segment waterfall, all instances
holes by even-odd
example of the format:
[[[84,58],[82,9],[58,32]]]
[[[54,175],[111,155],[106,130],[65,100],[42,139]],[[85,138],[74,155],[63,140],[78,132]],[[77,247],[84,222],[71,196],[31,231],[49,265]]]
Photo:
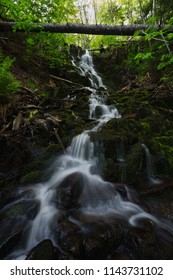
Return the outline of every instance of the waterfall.
[[[50,229],[51,227],[52,220],[57,211],[54,205],[53,206],[51,202],[53,195],[54,197],[55,190],[51,189],[50,189],[48,184],[39,184],[35,190],[35,198],[40,201],[40,208],[39,212],[33,222],[30,230],[28,239],[26,247],[27,250],[29,250],[38,243],[43,240],[47,238],[53,239],[52,238]]]
[[[154,174],[153,161],[152,156],[150,152],[148,147],[145,144],[141,144],[142,148],[144,149],[146,160],[146,164],[147,174],[148,180],[149,180],[151,184],[157,184],[161,183],[161,180],[157,178],[155,178]]]
[[[105,88],[105,86],[104,86],[101,78],[97,73],[94,68],[93,61],[91,55],[90,55],[88,50],[85,51],[87,52],[83,55],[82,56],[80,60],[79,67],[80,70],[82,75],[85,76],[87,76],[89,78],[91,85],[91,87],[96,88]]]
[[[145,152],[146,160],[147,175],[149,179],[153,178],[153,172],[152,159],[151,154],[148,148],[145,144],[141,144],[141,145]]]
[[[135,227],[139,219],[148,219],[153,221],[154,223],[161,224],[159,220],[146,212],[139,206],[132,202],[125,200],[115,191],[112,183],[104,181],[99,173],[98,162],[99,161],[98,156],[95,151],[95,143],[91,141],[90,132],[95,133],[106,123],[113,118],[119,118],[121,117],[117,109],[113,106],[106,105],[106,88],[103,83],[101,78],[97,73],[94,68],[92,57],[87,50],[86,53],[80,57],[79,65],[75,65],[81,75],[85,75],[89,78],[91,85],[88,89],[91,93],[89,97],[89,118],[93,120],[94,126],[89,130],[85,130],[80,134],[76,136],[72,139],[71,144],[67,148],[65,154],[58,157],[55,164],[55,170],[52,176],[46,183],[33,186],[35,195],[35,199],[40,201],[40,208],[39,212],[31,224],[28,233],[28,238],[24,250],[28,251],[34,246],[41,241],[48,238],[55,242],[51,226],[52,223],[59,210],[58,205],[54,202],[56,194],[64,180],[66,180],[72,176],[79,178],[81,183],[78,187],[80,208],[80,211],[92,215],[108,217],[107,216],[112,215],[128,222]],[[148,164],[148,171],[151,176],[151,166]]]

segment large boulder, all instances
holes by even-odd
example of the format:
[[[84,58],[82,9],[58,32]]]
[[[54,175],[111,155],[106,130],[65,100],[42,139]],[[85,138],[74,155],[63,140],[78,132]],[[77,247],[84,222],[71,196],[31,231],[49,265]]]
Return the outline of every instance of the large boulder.
[[[83,242],[85,258],[88,259],[106,259],[112,255],[115,251],[121,244],[123,239],[123,231],[120,225],[116,224],[117,225],[111,225],[105,222],[97,222],[97,223],[85,225],[87,229],[88,227],[88,231],[84,236]]]
[[[41,242],[31,249],[31,250],[28,254],[26,258],[26,260],[51,260],[55,259],[55,249],[53,245],[51,240],[47,239],[42,241]]]
[[[126,244],[131,253],[133,257],[133,259],[159,260],[166,259],[172,259],[173,255],[173,239],[172,235],[169,231],[162,228],[157,228],[156,226],[155,230],[151,225],[147,224],[149,225],[145,225],[145,228],[130,228],[127,232]]]
[[[67,176],[61,183],[58,187],[57,192],[58,199],[61,206],[61,207],[70,209],[71,208],[76,208],[80,205],[78,205],[79,198],[82,192],[83,188],[83,177],[81,173],[77,172],[76,172]]]
[[[3,259],[13,251],[16,246],[20,241],[22,236],[23,230],[24,229],[26,225],[26,221],[23,219],[16,219],[8,217],[9,216],[5,213],[0,213],[1,226],[0,233],[0,259]]]
[[[16,246],[20,244],[22,239],[23,234],[25,231],[28,225],[28,220],[29,220],[33,219],[36,215],[38,211],[39,207],[39,203],[37,201],[33,201],[29,200],[31,201],[18,201],[17,203],[13,203],[8,206],[4,207],[4,208],[0,213],[1,226],[0,233],[0,258],[2,259],[4,258],[14,250],[15,250]]]
[[[56,230],[57,243],[62,251],[69,256],[73,256],[74,258],[81,259],[82,257],[83,246],[82,241],[81,228],[75,223],[67,218],[67,219],[61,222],[58,226]]]

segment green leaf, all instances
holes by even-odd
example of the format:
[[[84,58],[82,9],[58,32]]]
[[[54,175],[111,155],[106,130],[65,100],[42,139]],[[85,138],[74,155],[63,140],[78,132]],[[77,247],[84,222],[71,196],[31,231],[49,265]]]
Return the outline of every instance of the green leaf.
[[[168,35],[167,33],[167,37],[169,40],[173,39],[173,33],[169,33]]]

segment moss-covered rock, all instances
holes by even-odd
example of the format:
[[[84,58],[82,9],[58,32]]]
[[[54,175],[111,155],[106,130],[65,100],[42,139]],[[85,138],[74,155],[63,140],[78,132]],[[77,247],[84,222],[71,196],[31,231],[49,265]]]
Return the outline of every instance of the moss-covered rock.
[[[28,184],[37,183],[41,181],[43,181],[44,177],[43,172],[36,170],[37,171],[32,171],[29,173],[23,176],[20,181],[23,184]]]

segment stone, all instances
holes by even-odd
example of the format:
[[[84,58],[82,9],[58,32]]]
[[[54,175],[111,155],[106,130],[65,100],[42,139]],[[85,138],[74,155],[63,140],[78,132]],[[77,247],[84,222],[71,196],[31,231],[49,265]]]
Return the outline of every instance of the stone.
[[[57,194],[59,202],[62,207],[70,209],[71,208],[75,208],[79,206],[78,204],[79,198],[82,192],[83,188],[83,177],[81,173],[77,172],[74,172],[76,173],[71,174],[64,179],[58,187],[57,192]]]
[[[72,256],[75,258],[80,259],[82,254],[83,249],[82,246],[82,241],[81,230],[79,226],[75,223],[67,219],[65,220],[59,224],[56,230],[57,242],[62,252],[63,252],[67,255]]]
[[[104,222],[97,222],[99,223],[89,224],[87,225],[88,229],[88,233],[86,233],[86,234],[83,241],[84,246],[85,258],[88,259],[107,259],[110,255],[114,253],[116,249],[120,246],[123,238],[123,231],[121,227],[117,224],[113,226]]]
[[[31,249],[31,250],[28,254],[26,258],[26,260],[51,260],[55,259],[55,250],[52,241],[48,239],[42,241],[41,242]]]
[[[21,239],[23,231],[26,225],[26,221],[22,219],[14,219],[9,217],[4,213],[0,213],[1,226],[0,233],[0,259],[3,259],[12,252],[18,243]]]
[[[158,234],[154,228],[153,229],[148,227],[147,229],[143,227],[144,228],[132,228],[128,230],[127,245],[128,248],[132,254],[134,259],[136,259],[141,260],[139,259],[148,260],[155,260],[172,259],[173,253],[173,240],[171,235],[173,234],[165,233],[166,235],[167,240],[163,238],[163,233],[162,231],[162,235],[158,236]]]
[[[34,219],[38,211],[39,207],[39,203],[36,201],[19,201],[18,203],[14,204],[13,204],[0,212],[1,227],[0,232],[0,258],[4,258],[13,251],[18,244],[20,241],[21,243],[22,236],[28,224],[28,220]]]

